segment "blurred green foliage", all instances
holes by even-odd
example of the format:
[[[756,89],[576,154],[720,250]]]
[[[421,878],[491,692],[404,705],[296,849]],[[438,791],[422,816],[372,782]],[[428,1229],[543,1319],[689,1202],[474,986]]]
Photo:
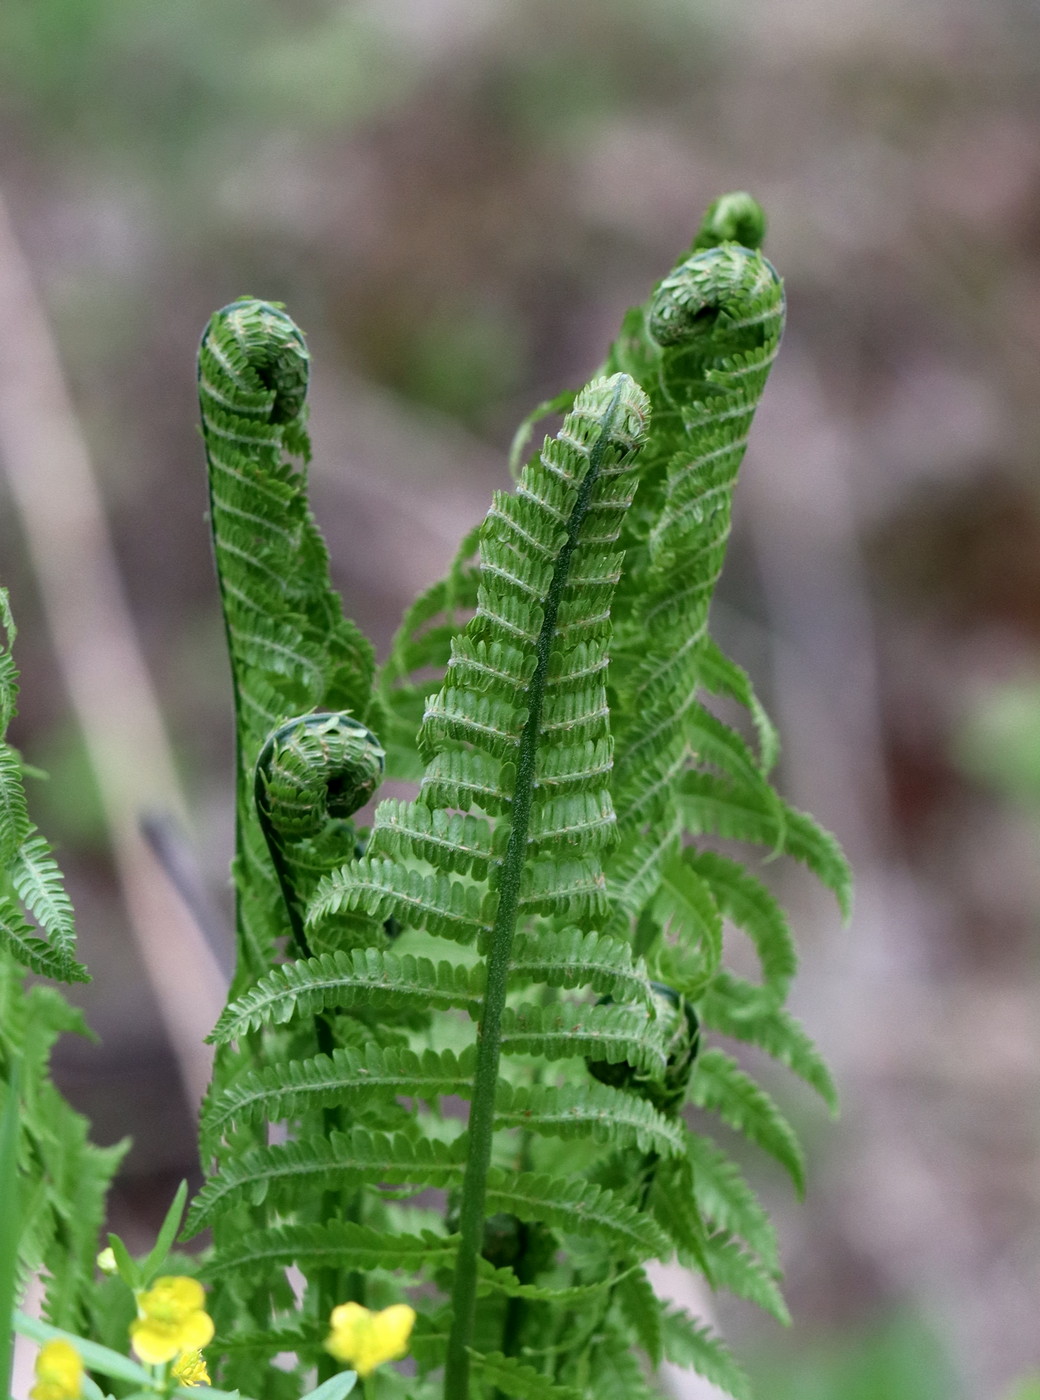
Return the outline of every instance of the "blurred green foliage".
[[[208,135],[219,142],[235,131],[249,130],[255,140],[284,121],[313,128],[350,123],[382,109],[407,90],[409,70],[403,51],[365,11],[328,0],[305,0],[290,6],[271,0],[228,0],[216,7],[203,0],[182,0],[177,5],[135,0],[6,0],[0,20],[0,110],[31,125],[36,137],[67,138],[73,121],[77,153],[121,151],[147,162],[163,151],[170,159]]]
[[[756,1393],[766,1400],[958,1400],[962,1393],[956,1382],[953,1365],[937,1336],[909,1310],[889,1318],[869,1329],[829,1336],[814,1343],[802,1328],[775,1349],[762,1353],[749,1368]],[[1013,1400],[1030,1400],[1027,1395]]]
[[[1029,678],[1007,683],[992,690],[976,704],[961,727],[954,744],[955,754],[963,770],[1030,808],[1040,807],[1040,681]]]

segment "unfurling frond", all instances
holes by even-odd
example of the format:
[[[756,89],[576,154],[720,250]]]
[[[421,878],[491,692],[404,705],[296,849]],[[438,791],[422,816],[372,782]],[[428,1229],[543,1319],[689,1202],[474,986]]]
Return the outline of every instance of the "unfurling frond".
[[[439,1370],[449,1400],[649,1400],[648,1371],[666,1359],[691,1367],[742,1400],[748,1383],[716,1336],[655,1298],[642,1262],[672,1256],[784,1319],[775,1237],[763,1208],[729,1156],[680,1116],[689,1103],[766,1150],[803,1186],[802,1148],[777,1105],[712,1037],[741,1041],[777,1059],[834,1105],[834,1088],[812,1040],[783,1007],[798,959],[786,914],[767,885],[732,853],[700,847],[704,834],[800,860],[848,907],[849,873],[838,844],[772,787],[779,738],[747,676],[709,637],[709,609],[725,556],[738,469],[784,326],[783,285],[759,250],[765,225],[755,201],[740,193],[713,204],[690,251],[625,323],[600,376],[541,407],[565,415],[462,544],[451,569],[410,607],[378,675],[369,645],[342,615],[306,500],[304,410],[307,354],[301,334],[278,306],[245,299],[217,314],[204,339],[199,366],[217,564],[232,662],[238,733],[238,967],[230,1001],[214,1031],[218,1071],[202,1116],[202,1148],[214,1172],[192,1209],[191,1228],[213,1227],[216,1247],[207,1268],[227,1318],[250,1319],[221,1379],[258,1394],[265,1362],[291,1337],[302,1365],[325,1364],[314,1320],[347,1297],[368,1306],[416,1285],[413,1352],[424,1397]],[[746,937],[757,958],[758,976],[736,978],[725,966],[734,933]],[[384,771],[397,785],[362,830],[354,816],[376,793]],[[290,1332],[290,1267],[306,1281],[298,1327]],[[440,1216],[427,1204],[431,1189],[447,1196]]]

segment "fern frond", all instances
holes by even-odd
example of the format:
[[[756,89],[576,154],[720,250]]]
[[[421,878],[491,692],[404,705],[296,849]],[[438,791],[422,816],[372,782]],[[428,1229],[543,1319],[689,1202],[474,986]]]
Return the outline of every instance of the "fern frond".
[[[691,1099],[697,1107],[718,1113],[727,1125],[761,1147],[785,1167],[800,1196],[804,1191],[804,1158],[795,1133],[771,1097],[740,1069],[732,1058],[714,1047],[700,1056],[697,1073],[691,1082]]]
[[[615,1287],[628,1270],[609,1275],[595,1283],[581,1284],[566,1287],[521,1283],[512,1268],[494,1266],[482,1258],[479,1264],[479,1290],[481,1295],[493,1294],[562,1306],[584,1303],[601,1297]]]
[[[797,966],[797,954],[786,916],[778,902],[760,881],[746,871],[738,862],[714,852],[690,853],[685,857],[691,870],[703,880],[720,912],[750,937],[755,946],[761,966],[764,987],[776,1001],[783,1001]]]
[[[519,1400],[585,1400],[582,1389],[556,1383],[529,1365],[499,1352],[484,1354],[472,1350],[470,1354],[474,1371],[487,1384],[495,1387],[498,1393]]]
[[[746,672],[722,652],[710,636],[705,638],[699,657],[699,671],[702,686],[709,694],[728,697],[744,707],[750,715],[758,738],[759,750],[759,765],[763,775],[768,775],[774,767],[779,756],[779,736],[775,726],[758,698]]]
[[[459,1007],[477,1013],[482,990],[483,968],[467,969],[458,965],[368,948],[319,956],[278,967],[223,1012],[209,1039],[224,1044],[264,1024],[282,1024],[294,1016],[311,1016],[330,1007],[344,1008],[362,1003],[393,1006],[413,1001],[426,1006]]]
[[[783,286],[758,250],[763,226],[754,202],[736,195],[712,208],[692,250],[625,323],[602,378],[557,402],[567,415],[462,545],[448,574],[409,609],[372,691],[372,652],[342,619],[293,455],[307,455],[302,413],[307,350],[279,308],[244,300],[214,318],[200,360],[220,578],[235,681],[240,780],[255,765],[255,811],[239,781],[239,965],[232,1001],[217,1024],[218,1072],[201,1131],[218,1168],[193,1207],[190,1228],[214,1224],[219,1303],[229,1317],[268,1318],[273,1339],[293,1305],[285,1270],[301,1269],[308,1288],[299,1315],[311,1320],[344,1295],[379,1304],[387,1270],[451,1297],[420,1306],[413,1348],[420,1376],[444,1366],[444,1394],[456,1400],[596,1394],[602,1400],[643,1400],[652,1394],[634,1350],[691,1364],[741,1398],[747,1382],[716,1337],[656,1299],[639,1261],[671,1255],[782,1317],[775,1236],[759,1202],[729,1157],[682,1122],[687,1099],[777,1157],[802,1189],[802,1152],[776,1104],[720,1047],[698,1051],[705,1031],[743,1039],[787,1065],[831,1101],[834,1089],[811,1040],[782,1006],[797,960],[785,914],[766,887],[732,857],[698,851],[688,837],[712,833],[802,860],[848,907],[848,869],[834,839],[781,800],[769,781],[778,738],[747,677],[710,639],[707,617],[727,546],[736,476],[784,324]],[[381,762],[419,790],[378,803],[370,832],[355,834],[334,763],[355,743],[369,767],[363,797],[371,795]],[[748,935],[761,963],[761,986],[723,971],[724,924]],[[425,1228],[433,1212],[411,1199],[431,1188],[450,1192],[445,1234]],[[255,1347],[225,1373],[248,1390],[269,1347]],[[704,704],[713,694],[738,707],[753,743]],[[320,1341],[309,1320],[298,1329],[301,1361],[314,1362]],[[283,1122],[291,1141],[263,1147],[263,1124]],[[469,1103],[466,1125],[439,1102],[449,1094]],[[429,953],[439,939],[457,945],[444,962]]]
[[[276,1122],[338,1105],[349,1109],[374,1100],[391,1100],[404,1095],[428,1101],[442,1095],[466,1095],[473,1076],[473,1050],[468,1046],[459,1056],[450,1050],[417,1052],[398,1046],[383,1047],[370,1043],[360,1047],[345,1047],[300,1061],[294,1060],[246,1075],[206,1105],[200,1129],[203,1154],[207,1155],[232,1124],[260,1120]]]
[[[491,923],[485,914],[485,893],[478,885],[466,884],[441,872],[428,875],[391,860],[363,858],[330,874],[319,885],[308,911],[307,924],[313,927],[333,915],[344,912],[362,912],[380,921],[395,918],[405,927],[424,928],[436,935],[466,944],[490,932]]]
[[[630,1333],[619,1326],[614,1328],[608,1326],[591,1346],[588,1362],[589,1388],[598,1400],[660,1400],[660,1390],[647,1382],[640,1359],[632,1348]]]
[[[500,1080],[496,1096],[496,1121],[500,1127],[519,1127],[541,1134],[565,1138],[578,1136],[620,1146],[635,1146],[645,1153],[654,1152],[664,1157],[684,1152],[684,1138],[681,1125],[666,1117],[645,1100],[601,1083],[577,1085],[513,1085]]]
[[[559,931],[521,933],[517,937],[510,966],[510,982],[514,987],[529,981],[565,988],[586,987],[594,993],[621,1003],[651,1004],[651,992],[644,963],[633,958],[630,945],[594,931],[584,932],[579,928],[566,928]]]
[[[713,980],[721,962],[723,943],[722,916],[712,887],[700,874],[688,851],[666,863],[660,874],[660,886],[652,906],[654,917],[662,923],[661,947],[655,958],[655,965],[664,980],[691,999],[696,999]]]
[[[231,1243],[207,1260],[201,1271],[202,1278],[213,1279],[227,1273],[244,1269],[266,1270],[271,1265],[286,1266],[294,1263],[309,1272],[318,1267],[331,1266],[368,1271],[379,1269],[421,1272],[447,1263],[457,1248],[457,1237],[425,1231],[420,1236],[381,1231],[352,1222],[335,1219],[314,1225],[285,1225]]]
[[[764,809],[746,790],[713,775],[688,771],[681,779],[679,806],[686,829],[695,835],[710,834],[775,849],[806,865],[825,887],[832,891],[845,918],[851,915],[851,875],[847,861],[837,841],[808,815],[782,803],[782,830],[773,812]]]
[[[838,1094],[831,1075],[818,1049],[799,1021],[784,1009],[764,1004],[747,985],[723,972],[701,1000],[700,1007],[705,1024],[724,1034],[756,1046],[788,1068],[818,1093],[833,1115],[838,1112]]]
[[[617,1063],[624,1060],[658,1078],[664,1075],[667,1064],[666,1052],[652,1015],[645,1009],[611,1005],[578,1005],[562,1002],[548,1006],[528,1005],[505,1008],[502,1014],[500,1043],[503,1053],[538,1055],[550,1060],[573,1057]]]
[[[634,1258],[642,1259],[666,1255],[669,1249],[667,1238],[650,1216],[621,1200],[616,1193],[584,1180],[526,1173],[515,1175],[494,1167],[489,1170],[486,1199],[489,1210],[510,1212],[523,1220],[540,1222],[564,1233],[609,1241],[613,1247]]]
[[[71,904],[64,890],[61,875],[47,841],[31,826],[13,858],[10,868],[12,882],[18,895],[47,937],[50,947],[64,959],[68,970],[65,980],[89,980],[86,971],[72,957],[75,941],[74,918]]]
[[[285,1197],[304,1189],[308,1192],[357,1183],[406,1183],[413,1187],[449,1185],[461,1180],[462,1166],[459,1144],[448,1144],[436,1139],[381,1133],[358,1127],[346,1133],[333,1133],[329,1138],[309,1138],[252,1150],[226,1165],[220,1175],[210,1180],[194,1200],[185,1225],[185,1237],[190,1237],[217,1217],[244,1203],[258,1205],[268,1198],[277,1206]]]
[[[70,958],[67,952],[38,937],[37,933],[26,920],[13,900],[0,896],[0,948],[5,948],[23,966],[35,973],[61,981],[90,981],[89,977],[82,965]]]
[[[745,1372],[735,1361],[725,1344],[706,1326],[697,1322],[682,1309],[674,1306],[666,1306],[662,1315],[662,1344],[665,1357],[672,1363],[695,1372],[737,1400],[753,1400],[750,1385]]]
[[[690,1163],[697,1204],[702,1215],[718,1227],[742,1238],[761,1259],[770,1276],[778,1276],[780,1267],[775,1231],[766,1211],[736,1165],[717,1145],[701,1134],[688,1132],[686,1136],[686,1153]]]
[[[17,754],[3,741],[0,745],[0,868],[6,868],[15,858],[29,831],[29,821],[23,783],[22,764]]]
[[[493,849],[493,830],[486,819],[431,808],[423,803],[387,800],[380,804],[379,816],[368,843],[367,852],[371,858],[412,857],[438,864],[447,872],[485,877],[491,864],[501,857]]]
[[[305,470],[291,466],[288,458],[310,456],[303,416],[310,359],[301,333],[279,306],[244,297],[213,315],[202,341],[198,359],[198,385],[209,476],[212,533],[232,672],[236,718],[236,861],[238,965],[233,986],[235,994],[269,969],[288,918],[253,804],[254,764],[267,737],[289,719],[315,709],[351,713],[362,722],[369,716],[374,665],[372,646],[344,616],[330,582],[326,549],[307,506]]]
[[[705,1243],[705,1253],[714,1288],[721,1288],[754,1303],[772,1316],[783,1325],[790,1325],[790,1315],[775,1279],[757,1258],[742,1247],[736,1239],[725,1231],[716,1231],[708,1236]]]
[[[638,1269],[631,1272],[619,1283],[616,1294],[616,1301],[631,1330],[654,1367],[658,1366],[662,1359],[661,1305],[644,1270]]]

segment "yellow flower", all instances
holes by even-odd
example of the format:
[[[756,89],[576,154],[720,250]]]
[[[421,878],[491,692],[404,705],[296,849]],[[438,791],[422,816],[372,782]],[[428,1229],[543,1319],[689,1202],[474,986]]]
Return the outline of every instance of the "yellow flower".
[[[333,1309],[331,1316],[331,1332],[325,1343],[325,1348],[336,1360],[353,1367],[363,1379],[381,1364],[404,1356],[416,1318],[414,1310],[406,1304],[393,1305],[380,1312],[373,1312],[354,1302],[348,1302]]]
[[[31,1400],[79,1400],[82,1390],[83,1362],[75,1347],[65,1340],[55,1339],[44,1344],[36,1358],[35,1367],[36,1383],[29,1392]]]
[[[210,1385],[210,1379],[204,1358],[198,1348],[181,1353],[172,1369],[172,1374],[179,1384],[186,1387],[194,1387],[200,1385]]]
[[[157,1279],[152,1288],[137,1294],[138,1318],[130,1327],[132,1348],[145,1364],[160,1364],[171,1360],[180,1353],[193,1351],[206,1346],[214,1336],[214,1324],[204,1309],[205,1295],[202,1285],[195,1279],[184,1276],[168,1276]]]
[[[96,1264],[99,1270],[109,1276],[115,1275],[118,1271],[118,1267],[115,1258],[114,1252],[111,1247],[107,1247],[98,1254],[96,1260]]]

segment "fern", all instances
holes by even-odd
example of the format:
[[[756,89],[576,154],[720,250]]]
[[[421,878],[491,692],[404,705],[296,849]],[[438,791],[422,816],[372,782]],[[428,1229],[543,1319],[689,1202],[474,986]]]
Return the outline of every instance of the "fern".
[[[29,821],[21,759],[7,741],[7,730],[16,708],[17,674],[11,652],[15,631],[6,592],[0,590],[0,859],[0,1109],[13,1102],[17,1180],[4,1184],[4,1212],[12,1221],[16,1293],[37,1270],[45,1279],[44,1314],[58,1328],[89,1328],[93,1315],[94,1260],[108,1186],[129,1144],[125,1142],[103,1149],[88,1141],[88,1122],[65,1101],[49,1077],[50,1054],[62,1033],[90,1034],[81,1014],[53,987],[26,984],[26,972],[69,983],[88,981],[90,976],[77,958],[73,913],[49,844]]]
[[[630,312],[599,376],[548,406],[565,412],[562,429],[522,466],[440,580],[409,609],[383,668],[340,610],[305,496],[303,406],[307,352],[283,309],[244,298],[214,316],[200,352],[199,377],[211,487],[214,542],[231,658],[236,711],[238,966],[229,1003],[214,1030],[218,1061],[201,1128],[210,1179],[193,1205],[188,1228],[213,1227],[215,1308],[230,1336],[223,1383],[262,1388],[265,1362],[293,1335],[301,1367],[319,1362],[321,1327],[333,1302],[385,1298],[388,1274],[403,1288],[421,1280],[414,1353],[422,1376],[444,1369],[444,1397],[653,1395],[637,1355],[689,1364],[740,1398],[748,1384],[716,1337],[655,1299],[640,1264],[673,1254],[783,1319],[775,1236],[760,1203],[724,1151],[680,1116],[692,1103],[772,1154],[802,1189],[802,1149],[780,1109],[739,1063],[704,1036],[741,1040],[778,1059],[834,1105],[834,1086],[808,1035],[783,1007],[797,961],[786,914],[746,861],[697,844],[707,834],[801,860],[848,908],[849,874],[838,844],[771,786],[778,738],[746,675],[710,639],[707,620],[729,533],[733,491],[753,415],[780,342],[785,307],[780,279],[761,253],[762,215],[749,196],[733,195],[712,206],[693,246],[643,306]],[[743,932],[758,955],[759,981],[740,980],[723,966],[726,927]],[[368,833],[351,819],[375,791],[385,766],[388,776],[418,785],[414,797],[381,800]],[[754,744],[710,709],[713,695],[743,709]],[[448,1193],[438,1230],[415,1199],[431,1189]],[[298,1313],[285,1280],[290,1265],[307,1281]]]

